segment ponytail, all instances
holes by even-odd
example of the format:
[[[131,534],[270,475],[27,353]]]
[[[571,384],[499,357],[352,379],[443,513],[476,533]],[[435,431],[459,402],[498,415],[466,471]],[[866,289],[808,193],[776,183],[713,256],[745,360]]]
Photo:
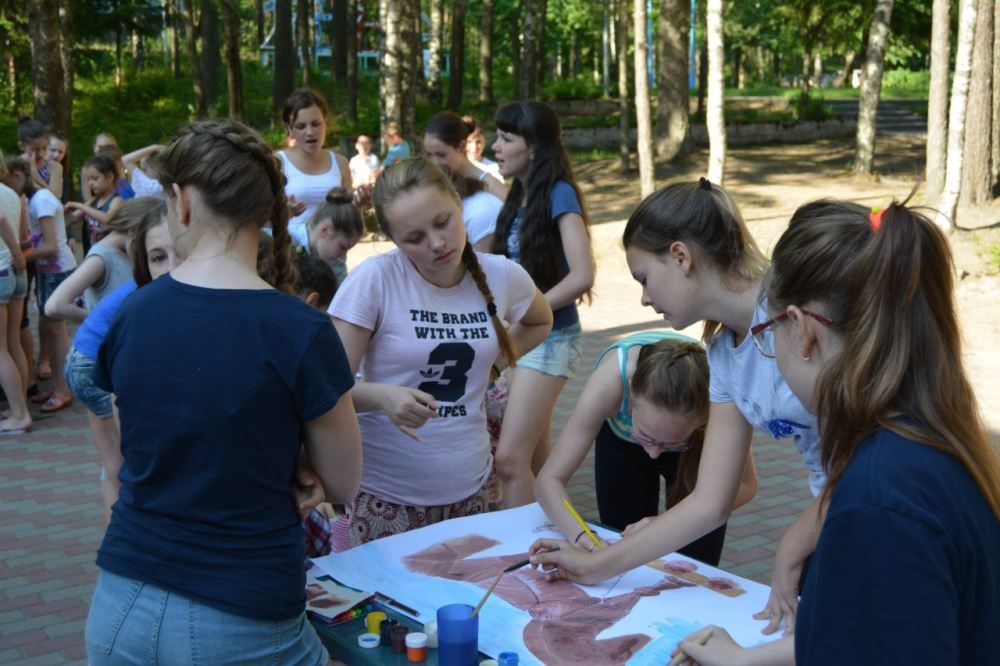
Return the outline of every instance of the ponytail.
[[[860,442],[879,427],[936,448],[960,461],[1000,518],[1000,461],[985,436],[975,397],[963,367],[960,332],[954,300],[952,256],[945,236],[928,218],[894,202],[878,218],[860,206],[824,200],[800,208],[775,248],[768,295],[774,309],[815,301],[823,302],[843,345],[840,358],[829,362],[817,381],[816,399],[821,435],[822,460],[829,480],[823,494],[828,496],[841,478]]]

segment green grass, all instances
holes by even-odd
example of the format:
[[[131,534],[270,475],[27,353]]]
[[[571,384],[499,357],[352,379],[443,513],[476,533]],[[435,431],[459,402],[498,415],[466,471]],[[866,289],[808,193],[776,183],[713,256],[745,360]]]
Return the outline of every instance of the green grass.
[[[985,232],[985,237],[983,232],[974,232],[972,238],[975,249],[976,255],[987,260],[990,266],[993,271],[1000,271],[1000,234],[989,232]]]

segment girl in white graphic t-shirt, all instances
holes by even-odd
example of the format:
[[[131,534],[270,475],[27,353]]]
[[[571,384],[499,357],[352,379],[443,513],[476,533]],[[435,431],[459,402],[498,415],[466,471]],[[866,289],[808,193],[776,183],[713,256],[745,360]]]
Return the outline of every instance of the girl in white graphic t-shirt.
[[[487,510],[486,482],[492,465],[483,399],[491,377],[546,338],[551,327],[551,310],[527,273],[514,262],[499,256],[474,252],[462,222],[461,202],[449,178],[427,159],[406,159],[388,168],[376,183],[373,195],[379,226],[399,249],[370,258],[353,270],[337,293],[329,309],[353,368],[363,379],[352,389],[365,449],[361,491],[349,508],[352,543],[357,544],[450,518]]]

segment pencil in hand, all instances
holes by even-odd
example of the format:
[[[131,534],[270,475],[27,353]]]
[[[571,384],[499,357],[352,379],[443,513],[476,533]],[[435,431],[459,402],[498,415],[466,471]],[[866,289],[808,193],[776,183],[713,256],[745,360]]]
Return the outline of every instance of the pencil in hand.
[[[602,548],[605,546],[585,522],[567,498],[563,498],[563,503],[566,508],[585,533],[591,540],[594,544],[596,548]]]
[[[705,645],[711,638],[713,634],[713,628],[709,627],[689,640],[699,645]],[[678,652],[670,661],[667,666],[679,666],[688,656],[682,651],[678,644]]]

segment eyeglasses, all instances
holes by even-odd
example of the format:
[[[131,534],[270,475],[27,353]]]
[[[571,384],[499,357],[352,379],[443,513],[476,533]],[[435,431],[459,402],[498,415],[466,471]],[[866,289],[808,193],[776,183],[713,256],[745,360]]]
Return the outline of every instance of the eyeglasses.
[[[633,429],[630,435],[632,439],[641,445],[646,447],[658,449],[663,452],[676,453],[681,453],[686,451],[692,446],[692,441],[697,434],[703,432],[704,427],[695,429],[686,439],[681,441],[668,443],[655,441],[638,432]]]
[[[775,358],[774,339],[773,331],[769,331],[773,326],[789,317],[787,311],[785,311],[775,317],[755,326],[750,329],[750,334],[759,352],[764,356],[768,358]],[[801,308],[802,313],[813,318],[822,324],[828,326],[832,325],[833,321],[827,317]]]

